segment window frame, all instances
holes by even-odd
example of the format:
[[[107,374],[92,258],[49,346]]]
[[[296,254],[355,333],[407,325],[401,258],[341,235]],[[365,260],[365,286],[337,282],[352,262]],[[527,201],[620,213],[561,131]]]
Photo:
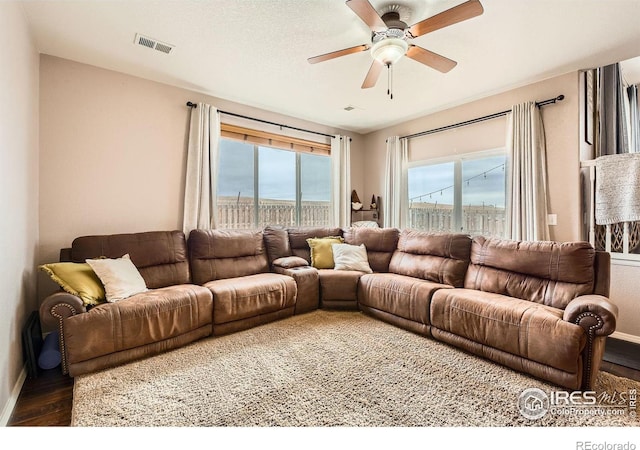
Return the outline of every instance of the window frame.
[[[469,161],[497,156],[505,156],[505,173],[509,165],[509,156],[506,147],[497,147],[497,148],[472,152],[412,161],[407,166],[408,170],[418,167],[431,166],[441,164],[454,163],[454,175],[453,184],[454,188],[453,203],[453,214],[452,212],[453,223],[450,232],[457,232],[464,233],[463,222],[463,214],[462,193],[463,187],[462,166],[464,161]],[[507,186],[508,180],[505,174],[505,215],[508,215],[509,211]],[[407,204],[410,205],[411,198],[407,197]],[[407,183],[409,182],[407,173]]]
[[[238,126],[226,123],[220,123],[220,138],[261,145],[276,149],[299,152],[326,155],[330,156],[331,150],[331,144],[308,140],[279,134],[253,129]]]
[[[254,130],[238,127],[233,125],[221,124],[222,132],[219,139],[219,144],[224,140],[240,142],[253,147],[253,182],[254,218],[253,227],[260,227],[260,163],[260,147],[268,148],[279,151],[293,152],[295,156],[295,223],[291,226],[300,226],[303,220],[302,213],[302,153],[330,158],[330,144],[325,144]],[[329,204],[330,209],[333,200],[330,195]],[[241,130],[245,134],[238,134]]]

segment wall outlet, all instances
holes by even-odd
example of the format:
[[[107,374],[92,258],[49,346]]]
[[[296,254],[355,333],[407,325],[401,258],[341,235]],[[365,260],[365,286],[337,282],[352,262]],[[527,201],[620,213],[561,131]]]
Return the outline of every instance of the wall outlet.
[[[548,218],[547,221],[549,226],[553,226],[557,225],[557,214],[548,214]]]

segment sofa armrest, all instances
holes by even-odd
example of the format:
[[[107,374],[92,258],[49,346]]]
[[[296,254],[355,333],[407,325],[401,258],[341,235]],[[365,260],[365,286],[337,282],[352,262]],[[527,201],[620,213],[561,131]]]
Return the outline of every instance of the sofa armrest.
[[[615,331],[618,312],[618,307],[614,304],[606,297],[599,295],[583,295],[575,298],[568,304],[564,311],[563,320],[574,323],[584,328],[586,332],[591,333],[596,336],[606,336],[611,334]]]
[[[274,268],[290,269],[300,267],[306,267],[310,264],[303,258],[295,256],[289,256],[285,257],[279,258],[273,261]]]
[[[62,369],[64,374],[68,373],[66,349],[64,338],[64,320],[70,317],[81,313],[85,313],[86,309],[81,299],[74,295],[64,292],[57,292],[46,297],[41,305],[39,310],[41,322],[46,325],[57,329],[59,333],[59,343],[62,361]]]
[[[303,313],[318,309],[320,296],[319,289],[319,275],[317,269],[308,265],[289,268],[285,268],[275,265],[274,272],[292,277],[295,281],[297,286],[297,294],[296,299],[295,314]]]
[[[59,321],[65,318],[87,311],[81,299],[74,295],[62,291],[49,295],[42,303],[39,310],[42,323],[48,326],[54,327],[58,327]]]

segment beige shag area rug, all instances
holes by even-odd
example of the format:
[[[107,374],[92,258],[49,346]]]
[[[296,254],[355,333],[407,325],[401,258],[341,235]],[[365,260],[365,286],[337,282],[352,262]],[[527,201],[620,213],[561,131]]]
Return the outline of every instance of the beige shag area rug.
[[[530,419],[520,413],[519,398],[525,389],[538,388],[548,394],[559,388],[428,338],[414,334],[359,313],[320,310],[222,337],[209,338],[161,355],[76,378],[74,387],[72,426],[291,426],[295,427],[350,426],[464,426],[636,426],[640,424],[628,405],[629,393],[640,389],[640,383],[601,372],[598,381],[598,413],[595,407],[580,407],[563,415],[549,411],[542,418]]]

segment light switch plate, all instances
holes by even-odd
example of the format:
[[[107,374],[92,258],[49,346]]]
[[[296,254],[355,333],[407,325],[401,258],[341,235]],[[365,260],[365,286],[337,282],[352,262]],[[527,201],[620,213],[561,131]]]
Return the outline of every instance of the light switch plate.
[[[557,225],[557,214],[548,214],[548,225],[552,226]]]

